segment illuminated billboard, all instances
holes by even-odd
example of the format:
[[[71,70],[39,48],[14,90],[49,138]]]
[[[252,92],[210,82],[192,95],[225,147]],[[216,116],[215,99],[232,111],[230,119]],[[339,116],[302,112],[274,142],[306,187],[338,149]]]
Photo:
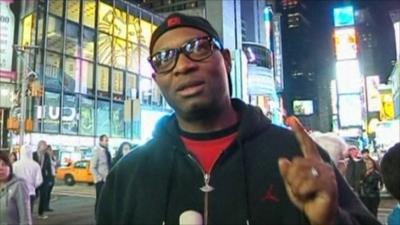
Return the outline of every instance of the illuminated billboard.
[[[339,95],[339,116],[340,126],[343,127],[357,126],[361,126],[363,125],[362,112],[362,104],[361,100],[360,95],[356,94],[351,94],[349,95]]]
[[[379,76],[369,76],[367,77],[366,78],[366,85],[367,95],[368,111],[371,112],[379,112],[380,110],[381,103],[379,89],[378,90],[380,82]]]
[[[356,32],[354,28],[345,28],[341,29],[336,29],[334,32],[334,43],[336,59],[338,60],[349,59],[353,59],[357,57],[357,49]]]
[[[335,8],[334,11],[334,23],[335,27],[350,26],[355,25],[354,12],[353,6],[347,6],[345,7]]]
[[[360,93],[361,86],[362,82],[361,75],[359,67],[359,63],[358,60],[349,60],[345,61],[340,61],[336,62],[336,70],[337,88],[338,94],[353,93]]]
[[[314,113],[313,100],[294,100],[293,103],[293,111],[295,115],[302,115],[304,116],[311,115]]]

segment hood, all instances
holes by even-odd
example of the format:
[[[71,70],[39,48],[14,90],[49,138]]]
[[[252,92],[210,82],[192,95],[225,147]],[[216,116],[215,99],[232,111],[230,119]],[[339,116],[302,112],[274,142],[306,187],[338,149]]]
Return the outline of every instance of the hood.
[[[32,147],[28,145],[23,145],[21,148],[20,153],[21,157],[21,161],[22,160],[32,159]]]
[[[260,108],[250,105],[245,103],[239,99],[232,99],[231,101],[234,108],[239,114],[239,132],[238,139],[246,139],[251,137],[258,133],[262,130],[268,127],[272,122],[265,116]],[[169,136],[179,137],[177,126],[177,122],[175,113],[162,117],[157,123],[155,128],[153,132],[153,137],[161,137],[165,135],[171,135]]]

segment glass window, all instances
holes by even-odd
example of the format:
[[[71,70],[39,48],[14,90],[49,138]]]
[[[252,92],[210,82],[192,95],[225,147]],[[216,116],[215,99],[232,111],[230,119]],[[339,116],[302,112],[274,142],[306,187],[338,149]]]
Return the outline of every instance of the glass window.
[[[127,38],[127,26],[126,24],[127,16],[126,12],[124,12],[116,8],[114,8],[114,12],[113,31],[113,35],[120,38],[125,39]]]
[[[139,46],[136,44],[131,42],[127,42],[127,68],[128,70],[137,74],[139,74],[139,51]]]
[[[98,46],[97,45],[98,55],[98,59],[100,63],[108,65],[111,65],[111,61],[112,55],[111,56],[112,50],[111,46],[112,42],[112,36],[103,33],[99,33],[97,42]]]
[[[140,24],[141,28],[140,39],[140,44],[145,46],[148,47],[150,46],[151,35],[152,33],[152,24],[144,20],[141,20]]]
[[[82,97],[81,100],[81,104],[79,116],[79,134],[91,136],[94,135],[94,102],[93,100],[88,98]]]
[[[63,7],[64,1],[62,0],[52,0],[50,1],[49,2],[49,12],[60,17],[62,17],[63,11]]]
[[[126,92],[125,94],[127,99],[136,99],[137,97],[137,90],[136,79],[137,79],[135,75],[131,74],[127,74],[126,81]]]
[[[148,61],[147,59],[149,56],[149,50],[147,47],[141,46],[140,47],[140,74],[143,76],[149,77],[150,78],[154,72],[153,68],[152,67]]]
[[[120,68],[125,69],[126,65],[126,55],[127,51],[126,46],[126,41],[122,39],[118,38],[113,38],[113,57],[114,55],[113,61],[113,65],[116,67]]]
[[[48,18],[47,41],[47,49],[53,50],[56,51],[61,52],[63,48],[63,37],[62,20],[53,16],[49,16]],[[57,2],[59,1],[55,1],[53,2]]]
[[[65,58],[64,75],[64,90],[68,91],[69,92],[77,92],[79,91],[80,73],[80,59],[68,57]]]
[[[109,97],[110,95],[109,83],[110,77],[110,70],[108,67],[102,66],[98,66],[97,83],[97,85],[98,95],[102,97]]]
[[[83,24],[89,27],[94,28],[95,26],[95,20],[96,4],[95,0],[84,0],[83,5],[84,3]]]
[[[88,166],[88,162],[86,161],[78,161],[80,162],[76,162],[74,165],[75,168],[80,169],[86,169]]]
[[[101,100],[97,101],[97,130],[96,134],[99,136],[104,134],[109,136],[110,134],[110,103],[107,101],[99,101]]]
[[[123,75],[123,71],[117,70],[113,70],[113,75],[112,79],[113,79],[112,83],[113,91],[113,99],[118,100],[123,100],[123,80],[124,82]]]
[[[80,57],[80,51],[79,53],[80,47],[80,27],[76,24],[69,22],[67,22],[66,27],[66,33],[65,52],[66,54],[77,57]]]
[[[112,136],[115,137],[124,137],[124,108],[123,104],[114,102],[113,104],[112,115]]]
[[[38,33],[37,38],[37,43],[41,43],[43,39],[43,25],[44,21],[43,17],[45,13],[44,12],[42,8],[40,6],[39,9],[36,15],[38,16],[38,18],[37,25],[38,23],[37,30]]]
[[[132,15],[128,15],[127,28],[127,40],[131,42],[139,43],[140,41],[140,36],[141,32],[140,21],[139,17]]]
[[[44,70],[45,78],[45,88],[48,89],[56,89],[60,90],[61,88],[61,56],[58,54],[47,52],[46,62]]]
[[[80,9],[80,0],[67,0],[67,19],[73,21],[77,23],[79,23]]]
[[[44,124],[44,132],[53,133],[59,133],[60,115],[60,93],[45,92],[45,100],[44,109],[45,113]]]
[[[72,95],[64,95],[63,105],[62,110],[62,115],[61,119],[62,121],[62,125],[61,130],[62,128],[62,133],[67,134],[77,134],[78,130],[78,123],[79,119],[78,112],[78,102],[76,97]]]
[[[151,101],[152,99],[152,105],[158,107],[162,107],[163,100],[161,92],[156,83],[157,82],[152,81],[152,96]]]
[[[99,31],[101,31],[107,33],[111,35],[113,34],[113,26],[114,28],[113,22],[113,18],[114,18],[113,14],[113,10],[112,6],[106,4],[102,2],[99,2],[99,10],[98,27]]]
[[[81,63],[81,93],[93,95],[94,93],[93,89],[94,85],[93,78],[93,71],[94,73],[93,63],[86,61],[82,60]]]
[[[151,79],[143,77],[140,77],[140,86],[139,88],[140,92],[140,96],[141,104],[148,105],[152,104],[151,103],[151,98],[152,92],[151,94],[152,88],[151,83]]]
[[[82,49],[83,53],[83,58],[90,59],[88,60],[93,60],[94,52],[95,33],[94,30],[86,28],[84,28],[83,33],[83,47]]]

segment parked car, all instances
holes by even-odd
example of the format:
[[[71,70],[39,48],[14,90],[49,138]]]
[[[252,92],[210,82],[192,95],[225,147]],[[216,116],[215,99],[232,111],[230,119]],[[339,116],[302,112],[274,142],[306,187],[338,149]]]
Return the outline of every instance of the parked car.
[[[64,167],[59,167],[56,172],[56,178],[65,182],[65,184],[71,186],[78,182],[93,184],[93,176],[90,169],[90,161],[88,160],[81,160],[70,164]]]

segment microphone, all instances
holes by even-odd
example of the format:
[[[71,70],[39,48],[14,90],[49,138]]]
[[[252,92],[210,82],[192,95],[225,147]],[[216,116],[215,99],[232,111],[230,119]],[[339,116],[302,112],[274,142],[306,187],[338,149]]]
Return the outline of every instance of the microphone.
[[[199,212],[192,210],[187,210],[182,213],[179,218],[179,224],[182,225],[203,225],[203,220],[202,216]]]

